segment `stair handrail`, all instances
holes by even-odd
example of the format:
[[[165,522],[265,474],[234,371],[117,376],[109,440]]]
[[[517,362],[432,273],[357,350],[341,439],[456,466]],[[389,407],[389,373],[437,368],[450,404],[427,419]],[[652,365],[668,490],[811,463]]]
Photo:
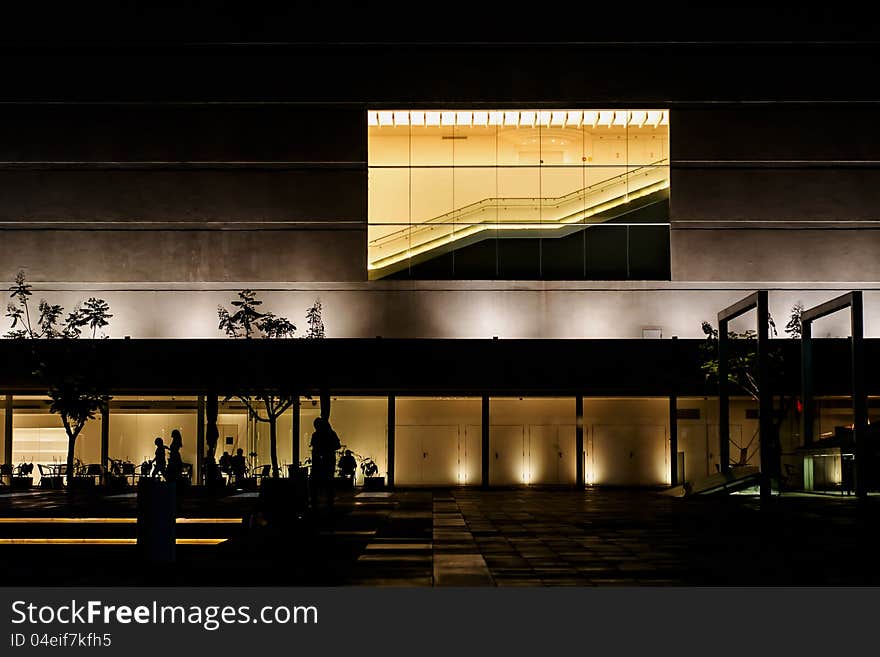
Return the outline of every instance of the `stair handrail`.
[[[653,171],[669,161],[667,157],[652,163],[642,165],[631,170],[558,197],[490,197],[474,202],[424,221],[410,225],[372,240],[368,245],[376,247],[403,236],[407,234],[411,237],[414,231],[426,226],[448,223],[440,220],[448,217],[452,218],[455,224],[455,219],[479,211],[484,207],[496,205],[503,208],[508,204],[512,205],[518,201],[527,204],[536,201],[548,201],[547,207],[557,207],[579,196],[586,196],[593,192],[602,191],[617,181],[635,176],[648,169]],[[506,205],[500,205],[503,200]]]

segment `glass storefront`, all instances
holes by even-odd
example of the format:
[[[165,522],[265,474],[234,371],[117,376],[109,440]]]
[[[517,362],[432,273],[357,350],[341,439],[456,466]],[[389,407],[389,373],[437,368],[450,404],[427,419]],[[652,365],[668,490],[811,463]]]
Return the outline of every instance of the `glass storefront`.
[[[133,463],[139,473],[141,464],[154,458],[156,438],[161,438],[165,446],[171,446],[171,432],[176,429],[181,432],[183,443],[181,454],[183,462],[188,465],[194,483],[197,446],[197,398],[193,396],[122,396],[113,398],[110,405],[108,455],[110,459],[123,462],[128,470]]]
[[[669,279],[669,135],[667,110],[523,110],[372,111],[368,113],[368,267],[370,278],[641,279]]]
[[[330,424],[339,437],[343,450],[351,450],[360,466],[364,459],[372,459],[378,467],[378,476],[387,478],[387,449],[388,397],[337,396],[331,398]],[[316,397],[312,399],[301,398],[300,425],[300,459],[304,461],[311,456],[310,442],[314,427],[314,421],[320,414],[320,400]],[[362,483],[363,474],[359,466],[356,473],[357,483]]]
[[[68,448],[68,437],[59,416],[49,412],[49,401],[46,397],[36,396],[16,396],[14,400],[12,447],[12,463],[14,467],[22,463],[33,464],[32,476],[34,485],[39,485],[42,478],[59,474],[61,465],[66,463]],[[101,415],[96,415],[95,419],[88,421],[77,439],[73,457],[84,466],[100,464],[101,448]]]

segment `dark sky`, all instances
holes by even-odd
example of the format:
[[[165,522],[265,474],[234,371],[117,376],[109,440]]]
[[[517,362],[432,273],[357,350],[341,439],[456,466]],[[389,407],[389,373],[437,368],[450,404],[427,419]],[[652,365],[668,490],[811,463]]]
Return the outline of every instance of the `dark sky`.
[[[814,7],[802,3],[773,6],[768,3],[683,3],[667,2],[635,3],[626,0],[566,2],[512,0],[502,3],[447,0],[364,2],[338,1],[308,2],[225,1],[183,0],[155,2],[84,0],[57,2],[30,0],[23,2],[4,2],[0,8],[0,43],[7,45],[34,44],[92,44],[372,42],[544,42],[567,41],[583,42],[772,41],[876,41],[879,10],[855,9],[857,3],[827,3]]]

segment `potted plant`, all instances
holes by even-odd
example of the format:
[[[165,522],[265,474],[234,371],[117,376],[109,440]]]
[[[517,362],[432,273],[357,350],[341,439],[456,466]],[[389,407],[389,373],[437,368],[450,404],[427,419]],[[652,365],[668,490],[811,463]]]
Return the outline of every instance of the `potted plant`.
[[[378,475],[379,471],[378,467],[374,460],[370,457],[366,457],[362,461],[360,465],[363,474],[364,480],[363,486],[364,490],[382,490],[385,486],[385,478]]]
[[[11,481],[11,485],[13,489],[30,489],[33,485],[33,473],[34,463],[21,463],[15,467],[14,474]]]

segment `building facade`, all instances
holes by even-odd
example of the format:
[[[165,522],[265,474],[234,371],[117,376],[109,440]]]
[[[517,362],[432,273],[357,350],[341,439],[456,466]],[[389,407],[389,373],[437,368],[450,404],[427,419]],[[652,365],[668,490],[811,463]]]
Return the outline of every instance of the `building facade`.
[[[10,72],[0,110],[0,277],[9,288],[21,270],[39,297],[69,308],[88,296],[106,299],[114,316],[106,330],[121,360],[130,350],[161,355],[164,339],[211,350],[215,371],[236,369],[216,313],[245,289],[256,291],[266,310],[289,317],[303,335],[308,307],[321,300],[334,424],[344,443],[399,485],[664,485],[713,473],[719,464],[717,391],[705,382],[697,355],[703,322],[754,290],[768,290],[780,340],[793,305],[809,307],[851,290],[864,290],[866,338],[880,338],[880,249],[877,97],[860,76],[876,62],[874,50],[855,44],[678,44],[641,42],[556,44],[434,43],[214,46],[48,50],[23,45],[3,53]],[[82,462],[149,459],[154,438],[182,429],[187,459],[199,470],[204,454],[204,397],[230,392],[179,370],[202,362],[183,358],[157,377],[144,357],[118,379],[106,419],[91,423],[77,445]],[[7,365],[0,386],[6,394],[3,443],[6,463],[61,461],[65,434],[35,384]],[[267,461],[265,428],[249,420],[242,404],[222,401],[217,422],[224,452],[244,448],[256,465]],[[304,459],[317,406],[311,389],[281,418],[279,452],[283,465]],[[758,463],[756,403],[742,395],[730,405],[732,451],[741,463]],[[820,433],[850,422],[845,385],[827,384],[816,422]],[[850,334],[845,316],[817,322],[814,337],[845,338]],[[798,419],[792,414],[783,431],[783,453],[797,469]],[[574,365],[558,347],[546,358],[547,341],[596,344]],[[480,371],[479,357],[497,340],[515,342],[518,351],[484,362],[493,372]],[[408,346],[414,340],[426,365],[414,383]],[[668,360],[673,336],[690,356]],[[368,360],[379,338],[388,361]],[[595,350],[606,344],[621,370]],[[444,362],[430,358],[435,340]]]

